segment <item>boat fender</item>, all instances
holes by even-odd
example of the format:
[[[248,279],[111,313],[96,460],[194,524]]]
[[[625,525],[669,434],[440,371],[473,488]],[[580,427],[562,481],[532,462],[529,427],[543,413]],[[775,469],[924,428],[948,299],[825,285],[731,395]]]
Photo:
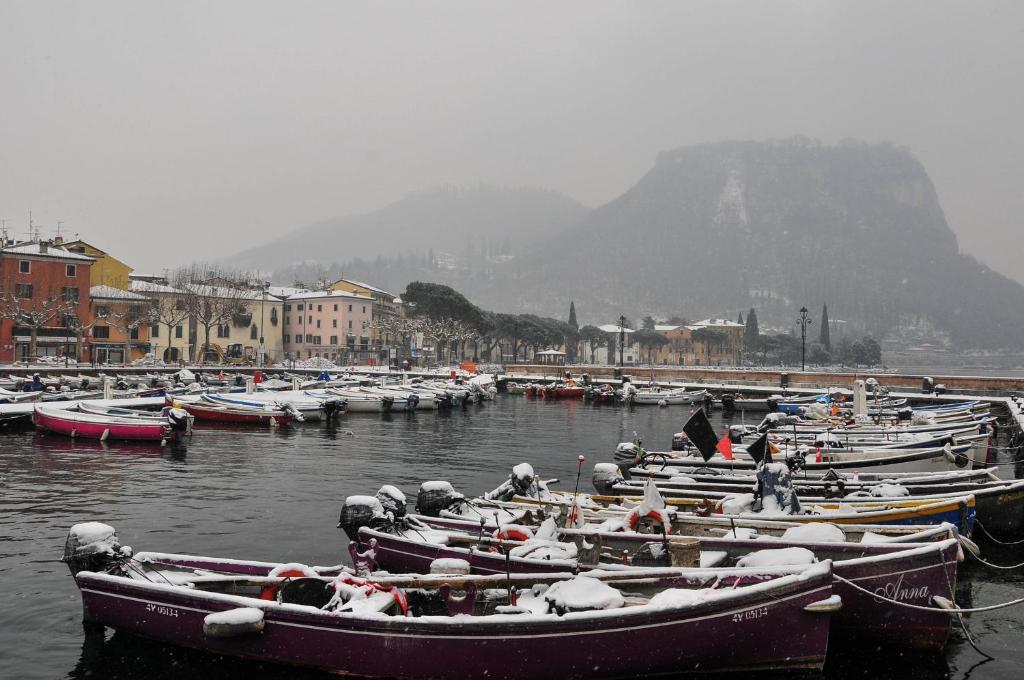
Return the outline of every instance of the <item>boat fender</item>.
[[[527,528],[516,527],[510,527],[496,531],[495,536],[500,540],[525,542],[531,539],[532,535]]]
[[[641,519],[641,515],[637,512],[632,512],[627,520],[627,526],[631,531],[635,531]],[[649,510],[643,517],[654,521],[663,525],[663,516],[656,510]]]
[[[109,428],[105,428],[100,438],[100,441],[106,441],[109,437],[110,432]]]
[[[242,607],[219,612],[214,612],[203,618],[203,632],[207,637],[218,638],[230,638],[259,633],[264,630],[264,610],[252,607]]]
[[[834,594],[825,599],[805,605],[803,609],[808,612],[815,613],[831,613],[841,610],[843,605],[841,596]]]
[[[279,571],[275,570],[270,574],[275,577],[280,577],[285,579],[301,577],[306,577],[310,575],[310,571],[299,568],[292,568]],[[259,597],[260,600],[277,601],[277,594],[280,588],[280,584],[271,584],[262,588]]]

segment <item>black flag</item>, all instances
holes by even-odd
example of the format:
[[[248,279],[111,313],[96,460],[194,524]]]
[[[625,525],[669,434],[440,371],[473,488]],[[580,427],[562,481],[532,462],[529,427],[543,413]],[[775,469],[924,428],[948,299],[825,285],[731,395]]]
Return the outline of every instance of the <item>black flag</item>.
[[[772,463],[771,449],[767,439],[767,434],[764,434],[747,448],[747,452],[758,466],[763,462],[768,463]]]
[[[697,410],[691,416],[683,427],[683,431],[689,439],[696,447],[706,462],[715,454],[717,449],[718,439],[702,408]]]

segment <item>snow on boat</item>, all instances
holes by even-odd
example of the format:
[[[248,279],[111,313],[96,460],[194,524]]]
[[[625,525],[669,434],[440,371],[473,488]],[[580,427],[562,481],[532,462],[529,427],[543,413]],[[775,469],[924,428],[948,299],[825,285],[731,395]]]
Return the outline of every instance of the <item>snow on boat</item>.
[[[640,405],[655,405],[664,406],[669,405],[692,404],[702,402],[707,394],[707,390],[688,391],[683,388],[669,389],[654,386],[649,388],[639,388],[632,393],[631,399],[632,403]]]
[[[544,679],[555,677],[614,677],[668,674],[685,667],[713,671],[822,669],[827,649],[830,614],[841,607],[841,599],[833,594],[831,563],[826,561],[780,575],[777,568],[754,576],[748,571],[677,569],[660,574],[514,574],[488,577],[442,572],[425,576],[358,577],[348,570],[156,553],[134,553],[120,545],[112,527],[93,522],[71,527],[63,556],[79,587],[86,621],[169,643],[219,654],[315,668],[339,674],[401,678]],[[461,572],[460,565],[441,563],[436,571]]]
[[[294,418],[293,413],[267,407],[254,407],[239,405],[218,404],[210,402],[175,402],[178,406],[193,416],[198,420],[236,424],[263,426],[285,426],[291,423]]]
[[[33,422],[38,429],[70,436],[102,440],[145,440],[162,442],[178,439],[189,431],[191,422],[187,413],[177,409],[167,409],[163,416],[156,418],[150,416],[104,413],[97,413],[75,409],[52,408],[44,404],[36,404],[32,416]]]

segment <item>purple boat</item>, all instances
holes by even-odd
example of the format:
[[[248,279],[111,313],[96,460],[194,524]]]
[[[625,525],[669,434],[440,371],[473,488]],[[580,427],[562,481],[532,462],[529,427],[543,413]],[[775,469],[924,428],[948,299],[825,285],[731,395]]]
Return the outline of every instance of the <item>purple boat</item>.
[[[724,570],[674,570],[580,576],[570,574],[477,576],[450,574],[362,579],[341,568],[313,569],[309,567],[181,555],[133,552],[119,545],[112,527],[88,522],[70,529],[64,557],[81,591],[85,620],[174,644],[224,655],[317,668],[337,673],[374,677],[523,679],[637,676],[687,672],[822,669],[828,644],[830,614],[842,605],[833,593],[831,564],[827,561],[781,576]]]
[[[413,516],[385,531],[364,526],[357,530],[360,544],[371,547],[360,558],[373,560],[376,567],[395,572],[422,572],[436,559],[455,558],[467,561],[473,574],[534,573],[585,569],[618,570],[680,566],[735,568],[752,562],[760,568],[785,564],[805,564],[814,559],[831,560],[836,577],[835,590],[845,605],[833,620],[834,629],[844,640],[857,638],[917,649],[936,650],[944,648],[950,634],[950,615],[937,604],[954,598],[958,561],[962,555],[956,538],[927,543],[844,543],[842,529],[830,525],[801,527],[804,537],[792,539],[749,536],[753,532],[736,529],[741,538],[699,538],[625,532],[599,532],[576,529],[558,529],[545,541],[540,528],[534,538],[530,527],[505,527],[502,536],[529,537],[526,541],[500,540],[481,530],[479,523],[443,518]],[[902,607],[888,600],[935,609],[924,611]],[[838,536],[825,538],[831,531]]]

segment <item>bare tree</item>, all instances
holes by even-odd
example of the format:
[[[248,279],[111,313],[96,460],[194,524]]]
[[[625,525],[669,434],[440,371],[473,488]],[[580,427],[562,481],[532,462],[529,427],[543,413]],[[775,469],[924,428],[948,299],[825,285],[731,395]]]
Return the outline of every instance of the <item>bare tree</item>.
[[[158,318],[154,303],[148,299],[144,301],[125,301],[122,309],[112,310],[107,318],[108,323],[124,335],[124,362],[126,366],[130,363],[132,334],[136,332],[142,326],[152,325]]]
[[[210,340],[212,328],[226,325],[237,315],[245,313],[247,303],[253,299],[252,277],[244,273],[194,265],[192,267],[181,271],[175,277],[182,292],[181,298],[188,313],[188,317],[203,330],[204,343],[198,350],[199,363],[204,363],[206,354],[212,347]]]
[[[37,350],[39,329],[48,326],[56,319],[62,319],[75,311],[77,300],[66,299],[61,293],[55,292],[52,288],[45,291],[34,291],[32,285],[21,285],[7,284],[0,293],[0,318],[13,320],[17,326],[29,329],[29,357],[35,357]]]

